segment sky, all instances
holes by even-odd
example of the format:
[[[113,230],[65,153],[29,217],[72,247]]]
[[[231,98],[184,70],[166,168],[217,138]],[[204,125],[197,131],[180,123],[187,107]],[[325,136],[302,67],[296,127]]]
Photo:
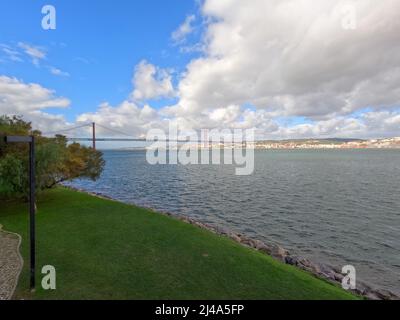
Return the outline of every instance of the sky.
[[[255,129],[258,139],[315,138],[376,138],[400,136],[400,0],[319,0],[202,0],[137,1],[49,0],[2,0],[0,6],[0,114],[20,115],[44,132],[56,131],[92,121],[136,137],[145,137],[150,128],[167,130],[169,123],[175,123],[183,131],[206,129]],[[56,9],[55,30],[42,28],[42,7],[50,4]],[[104,132],[99,128],[99,135],[112,136],[113,132]]]

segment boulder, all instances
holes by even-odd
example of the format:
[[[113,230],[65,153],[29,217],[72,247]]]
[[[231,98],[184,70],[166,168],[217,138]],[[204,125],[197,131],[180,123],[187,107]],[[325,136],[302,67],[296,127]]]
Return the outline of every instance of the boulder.
[[[258,250],[268,255],[271,255],[273,248],[273,247],[269,245],[264,244],[258,248]]]
[[[334,276],[335,280],[341,283],[342,283],[344,276],[345,275],[335,272]]]
[[[228,236],[228,237],[236,242],[241,243],[241,238],[235,234],[234,233],[230,233]]]
[[[262,241],[258,240],[254,240],[254,248],[258,250],[259,250],[265,246],[265,245]]]
[[[285,260],[285,263],[290,265],[297,266],[299,262],[299,258],[294,256],[286,256],[284,260]]]
[[[248,238],[242,237],[241,238],[241,243],[245,245],[250,247],[255,248],[255,244],[254,240]]]
[[[271,253],[272,257],[273,257],[279,260],[284,261],[285,261],[285,259],[288,255],[289,254],[288,251],[281,247],[277,245],[275,246],[274,246]]]

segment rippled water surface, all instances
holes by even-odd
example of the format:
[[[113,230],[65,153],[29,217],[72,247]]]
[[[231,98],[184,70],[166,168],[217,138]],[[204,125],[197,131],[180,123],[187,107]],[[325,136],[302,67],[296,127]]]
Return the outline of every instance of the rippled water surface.
[[[84,180],[73,181],[73,185],[92,191],[100,192],[123,201],[189,216],[214,225],[222,226],[264,241],[277,243],[298,254],[313,260],[336,266],[351,264],[356,267],[358,277],[377,287],[384,288],[400,293],[400,150],[322,150],[318,151],[304,150],[272,151],[256,150],[255,155],[255,173],[250,176],[235,176],[233,166],[193,165],[147,165],[144,151],[105,151],[106,168],[101,178],[95,182]]]

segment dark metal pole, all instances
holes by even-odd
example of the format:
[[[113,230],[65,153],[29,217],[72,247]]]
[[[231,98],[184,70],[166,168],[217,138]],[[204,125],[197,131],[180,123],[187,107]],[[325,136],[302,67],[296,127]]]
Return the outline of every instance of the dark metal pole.
[[[92,139],[93,149],[96,150],[96,133],[95,124],[93,121],[92,126]]]
[[[31,290],[35,290],[35,279],[36,259],[35,230],[35,215],[36,211],[35,190],[35,138],[32,134],[32,136],[5,136],[5,143],[29,143],[29,203],[29,216],[30,249],[30,286]]]
[[[35,290],[35,272],[36,264],[35,253],[36,249],[35,242],[35,214],[36,210],[35,197],[35,139],[33,135],[29,144],[29,173],[30,195],[30,254],[30,286],[31,290]]]

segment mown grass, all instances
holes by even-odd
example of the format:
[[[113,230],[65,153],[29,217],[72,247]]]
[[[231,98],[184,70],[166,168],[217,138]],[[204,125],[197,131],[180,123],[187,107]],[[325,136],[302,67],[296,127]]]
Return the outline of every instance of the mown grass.
[[[2,202],[0,208],[0,222],[7,230],[19,233],[23,236],[22,254],[26,262],[17,289],[15,298],[34,299],[353,299],[357,298],[341,289],[293,267],[281,263],[259,252],[242,246],[229,239],[163,215],[141,208],[99,198],[63,188],[57,188],[42,195],[38,203],[37,224],[37,261],[39,271],[43,265],[54,265],[57,272],[57,289],[53,291],[44,291],[40,285],[42,275],[38,272],[37,278],[38,288],[35,293],[29,293],[28,248],[28,223],[27,204],[16,202]]]

